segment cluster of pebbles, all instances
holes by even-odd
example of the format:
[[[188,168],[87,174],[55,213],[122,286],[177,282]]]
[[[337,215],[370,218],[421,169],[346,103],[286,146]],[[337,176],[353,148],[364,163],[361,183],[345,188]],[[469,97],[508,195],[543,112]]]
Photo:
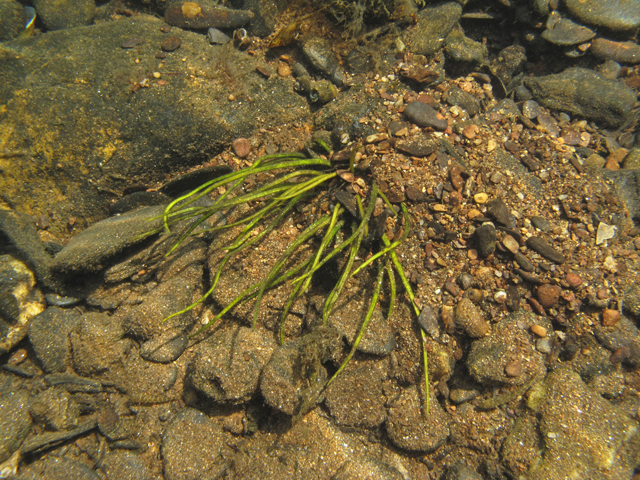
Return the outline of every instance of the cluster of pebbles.
[[[454,1],[418,9],[400,36],[355,46],[321,35],[322,25],[310,26],[292,51],[265,55],[276,36],[259,39],[250,22],[267,22],[260,10],[232,10],[199,2],[175,2],[164,13],[163,35],[181,28],[248,28],[228,41],[256,57],[256,82],[283,84],[313,104],[314,113],[289,125],[257,129],[251,138],[237,137],[229,150],[210,158],[209,165],[148,190],[126,194],[110,205],[112,216],[57,244],[46,223],[9,209],[0,210],[0,350],[0,478],[86,479],[309,478],[424,478],[471,479],[632,478],[640,462],[640,328],[640,288],[635,281],[640,270],[638,90],[640,85],[638,44],[630,38],[640,25],[638,1],[536,1],[504,3],[479,14]],[[161,324],[161,320],[195,302],[207,288],[220,258],[221,237],[207,233],[186,240],[172,256],[164,256],[180,233],[143,240],[143,233],[161,225],[159,218],[168,202],[204,178],[213,178],[279,150],[317,147],[318,141],[333,147],[327,158],[343,166],[356,147],[356,176],[345,191],[364,196],[373,181],[393,204],[407,203],[412,231],[397,251],[421,312],[417,318],[401,290],[393,316],[378,308],[353,360],[328,389],[324,384],[345,357],[360,325],[372,272],[366,270],[348,282],[338,307],[324,326],[318,320],[325,296],[319,284],[294,304],[285,322],[285,344],[276,342],[280,313],[289,293],[286,285],[266,293],[255,329],[251,304],[242,306],[206,333],[190,336],[239,293],[265,274],[312,217],[328,213],[339,198],[311,204],[238,258],[221,278],[210,301]],[[518,44],[509,45],[495,32],[467,22],[494,22],[515,18],[523,27]],[[423,382],[421,330],[425,332],[430,378],[430,411],[426,415]],[[179,33],[164,37],[157,60],[187,49]],[[132,90],[135,95],[171,86],[164,76]],[[388,217],[385,232],[389,239],[400,238],[404,226]],[[136,36],[116,42],[123,50],[136,49],[145,42]],[[547,67],[540,60],[560,53]],[[221,16],[237,23],[216,25]],[[193,17],[211,20],[194,26]]]

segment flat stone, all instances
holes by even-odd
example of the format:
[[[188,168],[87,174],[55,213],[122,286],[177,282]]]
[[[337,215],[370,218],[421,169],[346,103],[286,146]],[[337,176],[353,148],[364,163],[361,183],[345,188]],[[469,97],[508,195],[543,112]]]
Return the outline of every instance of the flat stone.
[[[539,237],[531,236],[533,237],[528,238],[525,243],[527,247],[536,252],[546,259],[555,263],[560,264],[564,263],[566,260],[564,256],[550,245],[543,239]]]
[[[556,45],[565,46],[575,45],[587,42],[595,36],[595,32],[588,28],[577,24],[569,19],[563,18],[554,24],[552,28],[548,28],[540,35],[547,41]]]
[[[635,92],[625,85],[613,80],[606,79],[595,72],[584,68],[569,68],[560,74],[525,78],[524,83],[538,102],[547,108],[586,118],[608,126],[616,127],[622,124],[630,113],[636,100]]]
[[[449,420],[448,416],[441,407],[435,396],[430,399],[429,415],[423,413],[423,400],[415,385],[404,390],[400,396],[389,409],[389,415],[385,425],[386,431],[391,441],[400,448],[411,451],[433,451],[443,444],[450,435]]]
[[[591,25],[604,27],[616,31],[625,31],[637,29],[640,25],[640,0],[609,0],[586,2],[582,0],[565,0],[564,5],[568,10],[572,16],[585,23]]]
[[[32,422],[29,414],[28,401],[28,395],[23,392],[5,392],[0,395],[0,462],[7,460],[19,447],[30,431]]]
[[[416,125],[423,128],[430,127],[439,130],[445,130],[448,126],[447,120],[443,118],[439,118],[439,115],[437,111],[428,105],[419,101],[414,101],[407,104],[403,113],[407,119]]]
[[[254,396],[258,389],[260,375],[276,346],[269,334],[260,329],[252,329],[244,327],[223,328],[213,335],[197,345],[189,379],[193,386],[214,402],[236,404],[248,401]]]
[[[50,307],[34,318],[29,328],[29,339],[38,359],[46,372],[64,372],[71,365],[71,355],[70,344],[68,336],[76,324],[83,316],[76,311],[54,307]]]
[[[162,454],[164,475],[167,480],[195,480],[201,478],[207,478],[207,473],[216,467],[223,440],[221,428],[201,412],[192,408],[184,408],[170,420],[162,434]],[[213,474],[211,478],[217,477]]]
[[[633,42],[618,42],[602,38],[597,38],[592,41],[590,51],[596,57],[608,60],[612,60],[619,63],[625,63],[634,65],[640,63],[640,45]]]
[[[122,251],[144,240],[141,236],[150,231],[161,226],[162,218],[151,219],[163,214],[165,207],[160,206],[142,208],[126,214],[106,219],[90,227],[74,237],[64,249],[55,256],[52,267],[55,271],[65,274],[69,274],[77,272],[94,272],[102,269],[106,266],[106,262]]]
[[[433,6],[428,5],[417,13],[417,21],[414,27],[407,30],[405,34],[406,43],[410,44],[412,53],[428,56],[432,55],[439,51],[444,45],[444,40],[457,23],[462,13],[462,6],[457,2],[449,2]]]

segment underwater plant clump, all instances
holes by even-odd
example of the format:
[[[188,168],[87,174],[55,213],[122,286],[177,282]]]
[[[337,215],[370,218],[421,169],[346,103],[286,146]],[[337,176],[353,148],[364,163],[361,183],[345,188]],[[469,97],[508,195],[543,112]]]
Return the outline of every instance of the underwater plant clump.
[[[337,279],[325,299],[321,314],[322,324],[326,325],[348,281],[366,268],[372,268],[376,273],[368,285],[372,291],[365,316],[345,360],[327,383],[331,383],[352,358],[382,297],[384,284],[388,285],[387,316],[391,316],[396,302],[396,275],[400,279],[417,315],[420,313],[414,301],[412,290],[394,250],[407,238],[410,228],[409,215],[404,203],[397,213],[373,180],[355,173],[355,148],[351,155],[349,168],[340,170],[324,158],[308,158],[302,154],[278,154],[261,157],[250,166],[207,182],[168,205],[162,217],[165,231],[186,220],[191,220],[191,225],[183,233],[168,254],[174,251],[189,236],[212,232],[223,233],[222,255],[212,276],[210,288],[200,299],[166,319],[185,313],[205,301],[215,290],[224,272],[241,253],[260,244],[270,233],[282,226],[296,210],[306,205],[328,199],[335,203],[331,210],[313,209],[316,213],[308,217],[307,225],[293,239],[265,276],[251,283],[193,335],[197,335],[213,325],[237,306],[251,302],[254,328],[265,292],[285,284],[289,286],[289,293],[281,315],[279,332],[280,342],[284,343],[285,320],[295,301],[311,288],[313,280],[329,262],[340,265]],[[388,217],[396,217],[403,227],[402,234],[392,240],[386,237],[385,226]],[[424,333],[421,329],[425,375],[426,409],[428,413],[428,372]],[[211,203],[200,200],[212,193],[219,193]],[[219,222],[222,216],[230,221]],[[219,221],[211,223],[212,216]]]
[[[399,12],[408,11],[424,5],[424,0],[391,0],[319,0],[319,4],[326,8],[334,16],[338,23],[344,25],[346,37],[355,37],[363,31],[367,22],[385,22],[389,20],[393,20],[395,15]]]

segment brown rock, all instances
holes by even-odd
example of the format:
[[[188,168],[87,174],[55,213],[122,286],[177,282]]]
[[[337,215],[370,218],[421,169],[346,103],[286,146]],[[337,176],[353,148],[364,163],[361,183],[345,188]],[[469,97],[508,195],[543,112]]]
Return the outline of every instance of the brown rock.
[[[522,372],[522,364],[518,361],[510,361],[505,367],[505,374],[509,377],[518,377]]]
[[[610,309],[605,309],[602,313],[602,326],[613,326],[617,324],[620,318],[620,312],[616,310]]]
[[[168,36],[162,41],[161,46],[162,50],[169,52],[175,51],[176,50],[180,47],[181,43],[181,39],[175,36]]]
[[[543,307],[547,308],[552,307],[558,302],[561,293],[561,289],[558,285],[544,284],[537,288],[537,298],[539,302]]]
[[[541,338],[543,338],[547,336],[547,329],[539,325],[535,324],[532,324],[530,328],[531,332],[535,334],[537,336]]]
[[[487,335],[490,331],[490,325],[485,319],[482,311],[467,298],[463,298],[456,307],[455,312],[455,319],[457,326],[461,327],[468,335],[474,338],[478,338]]]
[[[568,273],[565,278],[567,282],[572,288],[576,289],[582,285],[583,281],[581,277],[577,274],[573,273]]]
[[[502,240],[502,243],[504,247],[512,253],[515,254],[519,251],[519,243],[510,235],[505,235]]]
[[[238,157],[243,158],[247,157],[250,152],[251,148],[251,144],[249,140],[245,138],[239,138],[233,141],[232,147],[235,153]]]

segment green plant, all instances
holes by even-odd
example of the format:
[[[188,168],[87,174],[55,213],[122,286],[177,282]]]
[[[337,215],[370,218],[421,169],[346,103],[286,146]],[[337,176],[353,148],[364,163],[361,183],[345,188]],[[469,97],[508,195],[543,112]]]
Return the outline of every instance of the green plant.
[[[173,226],[185,220],[192,221],[167,255],[171,253],[190,235],[227,230],[231,232],[223,247],[224,255],[218,264],[209,289],[200,299],[166,319],[189,311],[207,299],[214,291],[225,269],[239,253],[260,242],[267,235],[284,223],[286,217],[304,203],[331,195],[344,198],[345,188],[355,177],[355,148],[351,155],[349,169],[336,170],[330,161],[320,158],[307,158],[301,154],[287,154],[269,155],[256,160],[251,166],[227,174],[206,183],[169,204],[163,215],[164,228],[168,233]],[[295,300],[307,291],[314,275],[328,262],[341,256],[342,266],[338,281],[327,296],[322,313],[322,322],[326,324],[347,281],[369,266],[378,269],[373,288],[373,294],[364,320],[345,360],[327,384],[332,382],[352,358],[367,328],[383,290],[384,279],[389,280],[388,315],[392,314],[396,300],[396,274],[399,276],[417,315],[420,313],[414,301],[412,290],[394,250],[406,239],[410,230],[409,214],[403,203],[400,211],[403,222],[403,233],[397,240],[391,242],[383,231],[377,233],[373,225],[374,209],[379,198],[388,206],[390,215],[398,215],[374,181],[368,183],[359,182],[361,195],[347,196],[353,203],[346,206],[337,201],[331,213],[319,213],[302,232],[298,234],[274,264],[267,275],[241,292],[210,321],[193,334],[197,335],[214,324],[237,305],[254,300],[253,325],[255,326],[263,297],[266,291],[286,283],[291,284],[290,293],[282,313],[280,324],[280,343],[284,342],[284,322]],[[208,219],[219,213],[230,212],[241,206],[250,207],[229,223],[204,228]],[[428,414],[428,370],[425,337],[422,332],[426,398],[425,410]],[[299,250],[314,238],[321,241],[311,254],[299,259]],[[202,207],[197,201],[213,192],[219,193],[214,202]],[[252,181],[262,174],[270,174],[273,178],[262,183]],[[244,189],[245,182],[258,186]],[[358,258],[368,258],[358,264]]]

